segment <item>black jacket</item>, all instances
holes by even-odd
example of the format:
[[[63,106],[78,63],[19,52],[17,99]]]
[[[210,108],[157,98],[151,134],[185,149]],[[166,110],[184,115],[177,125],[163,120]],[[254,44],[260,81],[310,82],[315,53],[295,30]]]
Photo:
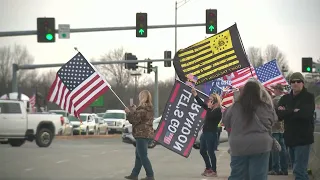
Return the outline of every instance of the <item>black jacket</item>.
[[[306,88],[303,89],[298,95],[294,96],[293,95],[292,91],[288,94],[281,97],[279,101],[278,106],[284,106],[286,110],[276,110],[279,120],[284,119],[284,130],[285,128],[284,134],[285,144],[290,147],[295,146],[299,146],[312,144],[314,141],[314,123],[313,116],[315,109],[315,102],[314,95],[308,92]],[[294,112],[294,109],[301,109],[297,112]]]
[[[206,104],[197,96],[195,96],[195,98],[199,105],[207,111],[203,127],[203,132],[217,132],[219,122],[221,121],[222,115],[221,109],[220,107],[216,108],[213,110],[209,108],[208,108],[207,104]]]

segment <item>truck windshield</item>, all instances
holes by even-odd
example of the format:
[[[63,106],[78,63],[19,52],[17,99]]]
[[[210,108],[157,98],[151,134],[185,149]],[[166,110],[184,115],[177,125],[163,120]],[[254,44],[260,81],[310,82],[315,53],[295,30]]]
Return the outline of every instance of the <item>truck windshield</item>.
[[[103,117],[105,119],[125,119],[125,114],[123,113],[105,113]]]
[[[79,119],[74,116],[70,116],[68,117],[69,121],[79,121]]]
[[[64,116],[65,117],[67,117],[67,113],[62,111],[50,111],[48,112],[53,113]]]

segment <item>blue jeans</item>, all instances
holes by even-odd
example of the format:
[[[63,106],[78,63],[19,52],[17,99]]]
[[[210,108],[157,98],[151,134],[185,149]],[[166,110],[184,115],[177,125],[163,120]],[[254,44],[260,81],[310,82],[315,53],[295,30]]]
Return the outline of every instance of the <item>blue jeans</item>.
[[[149,161],[147,150],[148,152],[148,145],[150,141],[150,139],[140,138],[136,138],[136,143],[135,160],[135,164],[133,169],[131,175],[137,177],[139,174],[142,167],[143,166],[146,172],[147,177],[154,177],[154,174],[150,160]]]
[[[287,154],[286,147],[284,141],[283,133],[273,133],[272,136],[278,141],[281,146],[281,152],[272,152],[272,170],[278,173],[280,172],[278,171],[287,172],[288,172],[288,165]]]
[[[268,153],[263,153],[251,155],[243,156],[231,156],[231,161],[230,165],[231,169],[231,174],[228,179],[229,180],[267,180],[268,178],[268,165],[270,154],[270,152],[266,152]]]
[[[289,152],[291,160],[293,167],[293,174],[294,174],[296,179],[294,180],[309,180],[308,172],[307,171],[308,167],[308,163],[310,151],[311,149],[311,145],[306,145],[302,146],[299,146],[289,147]]]
[[[216,164],[217,162],[215,152],[217,141],[217,133],[215,132],[204,132],[201,134],[200,141],[200,153],[202,156],[204,160],[206,167],[206,169],[212,169],[215,173],[216,171]]]

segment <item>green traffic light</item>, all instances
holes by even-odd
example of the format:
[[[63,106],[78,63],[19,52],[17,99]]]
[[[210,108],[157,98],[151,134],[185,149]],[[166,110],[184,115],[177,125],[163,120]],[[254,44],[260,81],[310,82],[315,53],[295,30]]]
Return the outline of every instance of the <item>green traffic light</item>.
[[[46,34],[46,39],[50,41],[53,39],[53,35],[49,33],[50,34]]]
[[[312,70],[310,69],[312,68],[308,67],[305,69],[309,72]]]
[[[140,35],[143,35],[145,31],[142,29],[140,29],[139,32]]]
[[[211,25],[208,27],[211,32],[215,29],[213,25]]]

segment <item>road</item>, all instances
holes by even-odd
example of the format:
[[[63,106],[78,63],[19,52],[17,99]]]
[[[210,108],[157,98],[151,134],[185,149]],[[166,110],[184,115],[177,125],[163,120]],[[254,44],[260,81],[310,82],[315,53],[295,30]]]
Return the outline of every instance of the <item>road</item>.
[[[10,147],[9,145],[0,145],[0,180],[16,180],[20,179],[27,180],[123,180],[125,175],[130,174],[134,161],[134,146],[121,142],[120,137],[107,139],[92,139],[70,140],[55,140],[49,148],[39,148],[33,143],[27,143],[21,147],[17,148]],[[155,173],[156,180],[195,180],[218,179],[222,179],[226,180],[230,172],[229,163],[229,154],[227,153],[228,143],[222,143],[219,147],[220,151],[217,152],[219,178],[205,178],[200,175],[204,168],[204,164],[198,150],[193,149],[189,158],[187,159],[176,154],[166,149],[159,145],[154,148],[149,150],[149,156],[152,162]],[[143,168],[140,174],[140,178],[145,177],[145,172]],[[281,179],[287,179],[282,176]]]

